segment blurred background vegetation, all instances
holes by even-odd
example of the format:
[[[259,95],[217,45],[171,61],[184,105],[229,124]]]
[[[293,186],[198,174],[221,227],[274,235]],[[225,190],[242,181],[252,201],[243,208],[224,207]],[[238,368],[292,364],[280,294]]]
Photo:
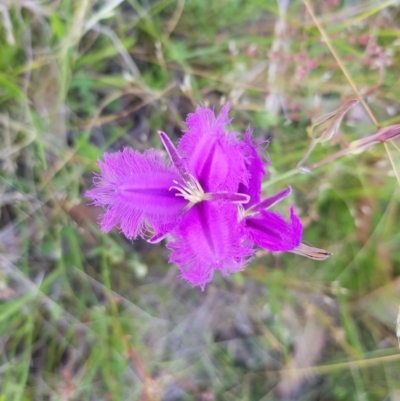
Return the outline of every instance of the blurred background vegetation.
[[[400,302],[399,199],[399,144],[376,145],[359,155],[345,156],[303,175],[295,168],[311,141],[306,132],[311,120],[332,111],[356,96],[302,0],[0,0],[0,400],[141,400],[400,400],[400,357],[396,335],[396,318]],[[304,240],[334,253],[326,262],[316,262],[296,255],[261,252],[243,272],[224,278],[217,275],[204,293],[179,279],[176,266],[168,265],[164,244],[150,245],[139,239],[132,244],[116,231],[103,235],[95,223],[100,212],[84,196],[102,153],[128,146],[140,150],[161,146],[157,133],[162,128],[175,142],[181,134],[185,117],[201,102],[218,110],[228,100],[231,104],[232,129],[243,132],[250,122],[256,138],[269,139],[268,156],[271,162],[264,188],[266,194],[291,184],[294,194],[276,209],[287,215],[289,204],[294,204],[305,226]],[[400,6],[398,1],[352,0],[317,0],[310,3],[350,76],[382,126],[400,122]],[[346,147],[349,142],[372,134],[376,128],[360,103],[347,114],[339,132],[328,142],[316,147],[308,163],[316,162]]]

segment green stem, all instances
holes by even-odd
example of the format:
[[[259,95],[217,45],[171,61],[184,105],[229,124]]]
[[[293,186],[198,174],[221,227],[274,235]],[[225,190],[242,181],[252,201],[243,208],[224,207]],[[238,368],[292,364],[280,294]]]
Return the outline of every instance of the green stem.
[[[295,175],[300,172],[296,169],[291,169],[285,173],[262,183],[262,189],[266,189],[268,187],[276,183],[291,177]]]

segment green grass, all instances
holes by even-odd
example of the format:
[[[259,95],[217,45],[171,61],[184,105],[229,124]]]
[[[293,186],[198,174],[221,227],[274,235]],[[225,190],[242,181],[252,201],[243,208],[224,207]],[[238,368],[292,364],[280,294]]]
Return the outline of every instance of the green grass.
[[[359,155],[341,157],[305,175],[295,169],[308,146],[307,126],[315,119],[356,96],[300,0],[292,0],[285,16],[286,30],[278,37],[274,28],[280,14],[275,1],[267,0],[205,2],[201,0],[138,1],[134,0],[62,0],[43,3],[19,0],[0,6],[0,232],[0,401],[63,400],[381,400],[398,398],[400,358],[395,323],[400,302],[399,186],[384,145],[377,145]],[[293,203],[305,224],[304,240],[334,253],[327,261],[317,262],[295,255],[260,252],[246,270],[224,279],[217,275],[204,293],[179,280],[176,266],[168,265],[164,244],[150,245],[140,240],[131,243],[116,231],[103,235],[95,224],[100,211],[89,205],[83,194],[90,186],[97,159],[106,151],[115,151],[127,146],[140,150],[161,146],[156,132],[162,128],[176,141],[184,127],[182,121],[200,102],[218,109],[226,99],[232,104],[233,129],[243,132],[250,122],[256,138],[271,139],[267,152],[271,163],[263,188],[267,194],[291,184],[294,194],[277,208],[284,214]],[[381,125],[399,123],[400,95],[399,11],[397,2],[342,1],[340,6],[328,8],[328,1],[311,2],[339,55]],[[345,147],[347,143],[373,133],[375,129],[361,105],[348,114],[333,140],[315,148],[307,163],[317,162]],[[391,64],[379,70],[367,53],[365,37],[390,55]],[[318,63],[300,79],[298,68],[310,59]],[[388,143],[396,170],[400,172],[399,152]],[[267,108],[270,93],[280,94]],[[280,57],[275,71],[273,48]]]

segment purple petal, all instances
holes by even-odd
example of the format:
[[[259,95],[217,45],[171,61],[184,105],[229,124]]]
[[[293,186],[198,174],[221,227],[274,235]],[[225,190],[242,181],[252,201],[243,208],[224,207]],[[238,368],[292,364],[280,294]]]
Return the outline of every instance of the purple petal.
[[[186,183],[191,181],[191,177],[189,173],[185,162],[180,155],[178,151],[168,136],[163,132],[159,131],[159,135],[165,148],[166,149],[173,164],[175,166],[182,178]]]
[[[222,192],[215,192],[213,193],[208,193],[208,200],[221,200],[237,204],[245,204],[249,202],[250,198],[248,195],[242,193]]]
[[[166,238],[169,233],[169,231],[165,230],[163,230],[156,234],[147,240],[147,242],[152,243],[150,244],[155,244],[160,242],[164,239]]]
[[[263,178],[266,174],[264,168],[267,163],[263,162],[257,151],[260,147],[260,143],[253,141],[251,137],[252,133],[249,126],[246,131],[244,140],[245,146],[244,150],[246,159],[245,161],[245,165],[248,172],[249,178],[246,184],[241,183],[239,186],[238,192],[246,194],[250,196],[250,200],[246,207],[248,208],[260,201],[261,193],[261,183]]]
[[[277,193],[265,198],[247,210],[249,212],[251,211],[258,212],[262,210],[266,210],[272,207],[283,200],[285,198],[291,193],[291,188],[289,185],[287,188]]]
[[[237,208],[232,204],[216,201],[214,202],[202,202],[195,205],[183,218],[178,228],[172,233],[176,240],[167,244],[168,248],[172,250],[170,258],[170,263],[177,263],[181,271],[182,278],[188,281],[194,286],[200,286],[203,290],[207,282],[211,281],[215,270],[221,270],[224,275],[240,270],[249,260],[253,252],[251,244],[244,241],[243,225],[238,222]]]
[[[255,244],[262,248],[272,251],[280,251],[285,252],[290,251],[297,247],[300,244],[302,236],[302,225],[300,220],[295,213],[293,208],[291,208],[290,223],[286,222],[278,213],[263,211],[253,217],[245,218],[246,226],[250,237]]]
[[[199,182],[205,192],[231,191],[236,193],[239,183],[247,183],[248,177],[248,173],[245,166],[244,147],[243,143],[239,141],[235,133],[229,133],[225,131],[225,125],[231,121],[228,118],[229,105],[227,104],[222,109],[220,115],[216,118],[213,111],[204,107],[199,107],[194,114],[189,115],[186,122],[188,129],[181,139],[178,148],[183,157],[187,160],[188,167],[191,172]]]
[[[169,223],[162,224],[156,227],[156,231],[154,235],[151,237],[147,239],[147,242],[154,244],[160,242],[168,236],[180,223],[182,219],[186,212],[186,207],[181,210],[181,212],[176,218],[173,222]]]
[[[94,179],[95,188],[85,194],[93,199],[95,205],[105,208],[105,213],[102,218],[100,225],[101,229],[106,232],[118,225],[127,238],[133,239],[139,236],[144,236],[149,224],[157,231],[158,227],[171,223],[176,220],[187,203],[183,198],[174,196],[177,192],[169,188],[174,185],[174,181],[181,182],[180,176],[175,169],[167,168],[159,153],[151,149],[141,154],[136,151],[125,148],[124,150],[113,154],[104,153],[104,161],[98,161],[101,172]]]

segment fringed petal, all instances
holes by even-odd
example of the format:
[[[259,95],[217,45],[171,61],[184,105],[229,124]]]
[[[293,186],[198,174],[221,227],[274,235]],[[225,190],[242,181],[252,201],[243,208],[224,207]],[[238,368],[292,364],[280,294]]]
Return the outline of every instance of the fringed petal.
[[[277,213],[265,211],[261,211],[260,213],[253,217],[246,218],[245,221],[249,236],[254,243],[258,246],[274,252],[279,251],[284,252],[291,251],[297,247],[301,241],[303,228],[300,220],[295,213],[293,208],[291,208],[290,219],[290,223],[286,222],[284,218]]]
[[[157,233],[157,228],[174,222],[182,212],[187,203],[184,199],[175,196],[176,191],[169,188],[174,185],[174,181],[181,182],[181,178],[175,169],[166,167],[163,159],[157,151],[149,150],[142,154],[126,148],[122,151],[110,154],[104,154],[104,161],[98,161],[101,173],[96,175],[94,182],[95,188],[87,192],[86,196],[93,198],[93,203],[104,208],[105,212],[99,225],[103,231],[107,232],[117,225],[128,239],[133,239],[139,236],[144,236],[149,223]]]
[[[180,226],[171,234],[177,239],[166,246],[172,250],[169,262],[178,264],[182,278],[188,281],[194,286],[199,286],[204,290],[205,285],[213,279],[214,270],[221,270],[224,275],[240,270],[249,260],[253,253],[252,245],[244,241],[243,223],[239,223],[237,217],[237,210],[234,205],[218,201],[213,202],[202,202],[196,205],[183,217]]]
[[[186,122],[188,129],[179,142],[178,150],[187,161],[188,167],[191,172],[199,182],[205,192],[229,191],[237,192],[239,183],[248,183],[248,173],[245,166],[244,145],[237,137],[235,133],[229,133],[225,131],[225,125],[231,121],[228,118],[229,105],[227,103],[221,111],[220,115],[216,118],[213,111],[204,107],[199,107],[194,114],[189,115]]]
[[[248,208],[260,201],[261,193],[261,185],[263,177],[266,175],[264,168],[268,164],[263,161],[258,152],[261,147],[260,142],[254,141],[251,139],[252,133],[250,127],[248,127],[245,134],[244,143],[245,164],[248,174],[248,183],[240,183],[238,192],[246,194],[250,196],[250,200],[246,207]]]

